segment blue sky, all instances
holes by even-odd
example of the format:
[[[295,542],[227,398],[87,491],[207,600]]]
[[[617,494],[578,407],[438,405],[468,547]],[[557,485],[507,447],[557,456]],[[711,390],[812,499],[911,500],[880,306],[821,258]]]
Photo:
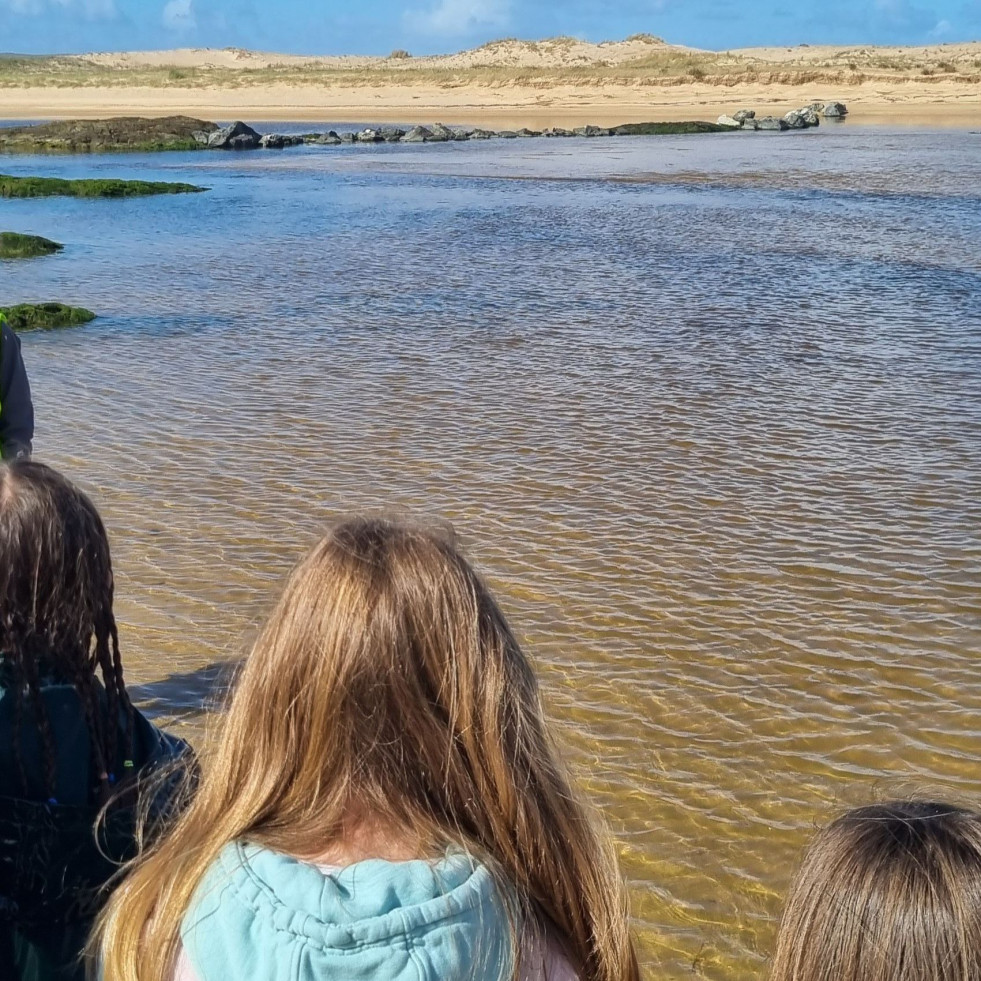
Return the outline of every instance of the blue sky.
[[[237,46],[284,52],[385,54],[397,47],[419,54],[457,50],[503,36],[539,38],[566,33],[592,40],[616,39],[646,31],[674,42],[719,49],[757,44],[838,43],[914,44],[981,39],[981,0],[754,0],[0,0],[0,50],[36,53],[202,46]]]

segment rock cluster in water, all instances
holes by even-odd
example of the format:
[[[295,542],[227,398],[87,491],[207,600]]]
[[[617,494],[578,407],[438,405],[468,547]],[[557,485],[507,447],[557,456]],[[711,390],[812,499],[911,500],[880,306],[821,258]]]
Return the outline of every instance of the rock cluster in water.
[[[842,103],[815,103],[810,106],[790,112],[780,119],[771,116],[756,118],[755,110],[741,110],[730,116],[723,114],[716,123],[693,121],[626,124],[614,127],[588,125],[571,129],[552,127],[542,130],[523,128],[512,130],[489,130],[481,128],[450,127],[440,123],[427,126],[367,128],[357,132],[308,133],[300,135],[262,134],[240,121],[214,131],[197,131],[194,136],[201,146],[211,149],[279,149],[302,144],[329,146],[359,144],[404,143],[408,144],[437,143],[498,139],[559,138],[589,138],[638,135],[670,135],[730,131],[734,129],[755,130],[775,130],[799,129],[818,125],[820,115],[843,117],[848,110]]]
[[[757,117],[755,110],[743,109],[729,115],[723,115],[718,118],[718,124],[727,128],[754,131],[780,131],[809,128],[820,125],[820,117],[841,119],[848,113],[847,107],[839,102],[815,102],[808,106],[793,110],[780,117],[769,116]]]

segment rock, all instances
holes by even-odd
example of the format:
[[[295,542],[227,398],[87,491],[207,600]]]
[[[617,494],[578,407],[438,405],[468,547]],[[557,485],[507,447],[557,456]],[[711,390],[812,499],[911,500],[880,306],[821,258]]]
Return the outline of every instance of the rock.
[[[678,135],[721,132],[727,131],[727,127],[718,124],[705,121],[677,121],[675,122],[652,122],[623,124],[613,129],[610,135],[619,136],[641,136]]]
[[[304,136],[296,135],[267,134],[260,139],[260,146],[266,148],[279,149],[303,144],[305,140]]]
[[[478,128],[471,131],[469,138],[471,140],[485,140],[493,138],[495,134],[490,131]]]
[[[536,138],[542,135],[541,131],[536,131],[526,128],[522,128],[516,131],[517,138]]]
[[[319,136],[313,142],[319,145],[338,145],[342,143],[342,140],[335,131],[331,130],[326,133]]]
[[[455,131],[454,138],[458,141],[465,141],[470,139],[474,130],[470,128],[463,128]]]
[[[748,117],[742,123],[740,128],[743,130],[755,131],[760,127],[755,119],[756,118]]]
[[[754,110],[741,109],[732,114],[732,118],[738,122],[743,123],[748,119],[754,119],[756,114]]]
[[[723,114],[718,117],[717,124],[723,126],[734,128],[738,128],[743,124],[731,116]]]
[[[260,144],[260,134],[243,122],[237,121],[232,124],[216,131],[209,136],[208,149],[234,149],[239,150],[257,148]]]
[[[772,116],[767,116],[756,120],[757,129],[761,131],[781,131],[789,129],[788,123],[783,119],[779,119]]]
[[[431,141],[433,134],[428,128],[421,126],[416,126],[411,129],[402,137],[401,142],[408,143],[421,143]]]
[[[825,102],[813,102],[806,108],[808,108],[816,113],[823,113],[825,105]]]
[[[52,254],[60,251],[64,248],[61,244],[39,236],[23,234],[12,232],[0,232],[0,259],[31,258]]]
[[[349,144],[353,144],[355,141],[355,134],[351,132],[346,132],[339,135],[340,143]]]
[[[809,127],[818,126],[820,123],[820,118],[817,112],[812,107],[804,107],[798,111],[806,126]]]
[[[503,130],[502,131],[498,131],[494,134],[497,138],[506,139],[517,139],[517,133],[513,131]]]
[[[826,118],[840,118],[845,116],[848,112],[846,106],[839,102],[830,102],[825,104],[823,113]]]
[[[440,123],[436,123],[431,129],[431,138],[427,141],[436,142],[444,142],[456,139],[456,135],[454,131],[448,127]]]
[[[65,120],[35,125],[0,128],[0,151],[7,153],[65,153],[152,152],[197,150],[207,145],[210,134],[218,129],[215,123],[187,116],[172,116],[160,118],[119,117],[97,120]]]
[[[799,111],[795,110],[784,115],[783,120],[790,129],[802,129],[806,128],[806,124],[802,115]]]
[[[385,127],[378,131],[379,135],[384,142],[392,143],[399,142],[407,132],[403,129],[392,127]]]
[[[56,302],[24,304],[9,307],[0,307],[0,312],[6,319],[13,330],[20,331],[41,330],[73,326],[90,322],[97,315],[83,308],[72,307]]]
[[[571,130],[555,127],[545,129],[542,135],[547,138],[562,138],[571,137],[574,135]]]
[[[353,135],[355,142],[362,143],[372,143],[381,142],[382,138],[378,131],[370,128],[367,128]]]
[[[610,130],[592,125],[577,128],[573,131],[576,136],[591,138],[601,136],[610,136]]]

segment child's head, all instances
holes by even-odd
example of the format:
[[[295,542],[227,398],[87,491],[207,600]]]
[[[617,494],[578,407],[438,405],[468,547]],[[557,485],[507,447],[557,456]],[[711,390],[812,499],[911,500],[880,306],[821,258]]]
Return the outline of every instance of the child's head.
[[[467,848],[517,889],[528,910],[545,915],[566,935],[586,981],[629,978],[632,953],[626,930],[623,889],[615,863],[568,782],[548,734],[535,675],[494,598],[447,533],[384,520],[357,518],[336,526],[295,569],[238,679],[214,752],[205,756],[196,797],[167,840],[125,881],[110,910],[102,950],[123,950],[149,927],[147,948],[168,951],[191,893],[217,852],[231,840],[243,838],[295,855],[314,856],[366,828],[436,854],[449,845]],[[148,913],[166,888],[172,904],[164,916]],[[161,977],[151,964],[147,978]]]
[[[847,813],[818,834],[808,850],[784,909],[770,981],[977,981],[981,976],[981,815],[950,805],[930,802],[903,801],[865,807]]]
[[[55,762],[50,725],[39,690],[44,681],[74,685],[83,702],[90,736],[94,777],[107,792],[117,756],[119,736],[117,725],[102,725],[95,671],[100,668],[108,699],[109,718],[116,719],[121,707],[129,714],[128,743],[132,738],[132,711],[123,682],[116,627],[112,611],[113,579],[108,540],[102,521],[89,498],[56,471],[36,461],[0,462],[0,651],[8,686],[15,698],[15,739],[20,740],[21,728],[32,715],[44,745],[49,796],[54,796]],[[27,784],[18,744],[15,748],[25,789]]]

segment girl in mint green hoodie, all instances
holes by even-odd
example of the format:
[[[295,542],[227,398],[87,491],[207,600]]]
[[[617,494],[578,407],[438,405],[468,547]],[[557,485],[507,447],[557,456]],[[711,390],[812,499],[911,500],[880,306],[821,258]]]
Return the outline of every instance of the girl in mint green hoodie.
[[[296,568],[238,680],[212,749],[204,754],[195,798],[173,827],[136,861],[103,915],[95,941],[104,981],[635,981],[639,975],[628,927],[624,885],[612,851],[564,771],[545,723],[536,679],[501,610],[449,536],[432,530],[364,517],[338,525]]]

